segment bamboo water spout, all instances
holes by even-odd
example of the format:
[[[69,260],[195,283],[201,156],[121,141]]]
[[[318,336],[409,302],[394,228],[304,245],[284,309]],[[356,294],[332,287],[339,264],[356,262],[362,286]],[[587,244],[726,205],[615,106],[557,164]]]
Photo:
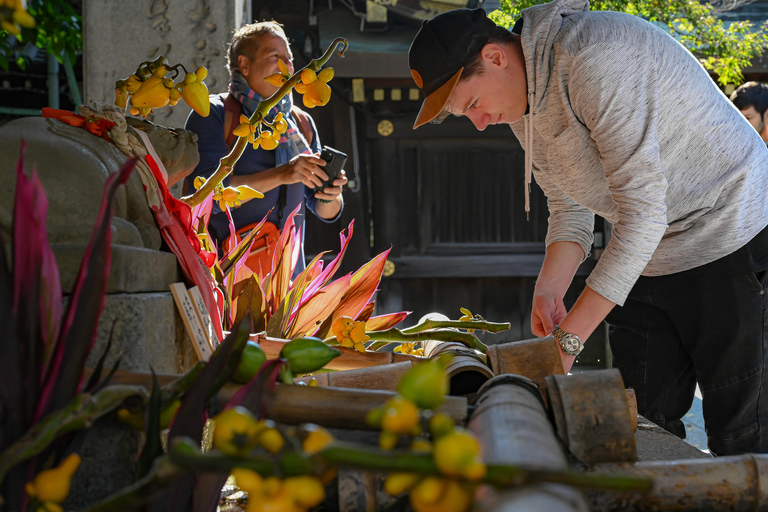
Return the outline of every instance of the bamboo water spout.
[[[424,357],[433,358],[445,353],[451,353],[453,357],[445,370],[449,379],[450,389],[449,394],[461,396],[477,392],[483,384],[493,377],[493,373],[485,362],[485,355],[478,352],[459,343],[449,343],[433,340],[424,341]]]
[[[533,381],[518,375],[501,375],[490,380],[480,389],[476,407],[468,425],[478,438],[482,447],[484,461],[489,464],[529,465],[548,469],[563,470],[567,467],[566,458],[549,420],[537,386]],[[485,512],[528,512],[533,510],[571,512],[586,512],[587,508],[583,496],[576,490],[560,484],[540,484],[519,489],[498,492],[489,486],[481,486],[476,496],[476,508]]]
[[[768,511],[768,454],[745,454],[744,455],[719,457],[712,459],[693,459],[687,460],[640,462],[634,465],[624,463],[600,464],[590,468],[598,472],[651,478],[654,482],[653,489],[644,493],[622,493],[592,490],[584,492],[591,509],[597,512],[685,511],[698,512],[714,511],[747,512]]]

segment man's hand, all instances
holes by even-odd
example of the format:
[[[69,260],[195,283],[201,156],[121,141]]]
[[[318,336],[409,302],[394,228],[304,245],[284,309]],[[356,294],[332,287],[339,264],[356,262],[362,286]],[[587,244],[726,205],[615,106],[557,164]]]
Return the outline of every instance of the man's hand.
[[[292,158],[290,161],[279,168],[281,173],[281,183],[286,184],[301,183],[310,188],[321,186],[324,181],[328,179],[328,176],[321,167],[326,165],[326,161],[320,158],[318,154],[301,154]]]
[[[344,169],[340,171],[340,176],[334,180],[331,187],[326,187],[320,192],[315,193],[315,198],[322,200],[331,201],[342,194],[343,188],[348,182]]]
[[[544,337],[550,335],[555,326],[559,324],[567,314],[567,312],[562,298],[546,290],[540,290],[538,289],[534,292],[532,304],[531,329],[533,334],[538,337]]]

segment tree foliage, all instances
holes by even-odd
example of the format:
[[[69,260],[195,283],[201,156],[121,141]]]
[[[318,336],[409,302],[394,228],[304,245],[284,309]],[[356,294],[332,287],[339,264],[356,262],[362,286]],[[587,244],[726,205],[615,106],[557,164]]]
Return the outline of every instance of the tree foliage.
[[[46,51],[57,58],[62,63],[65,55],[73,64],[82,49],[83,42],[82,35],[82,17],[68,0],[27,0],[27,10],[35,20],[36,26],[32,28],[23,28],[20,34],[15,37],[0,29],[0,68],[7,70],[11,62],[15,62],[21,69],[25,69],[30,56],[25,48],[29,44]]]
[[[727,23],[718,18],[713,8],[696,0],[595,0],[590,2],[590,10],[614,11],[623,12],[641,17],[666,29],[688,49],[696,55],[707,70],[716,75],[718,83],[722,86],[729,84],[739,85],[744,79],[742,70],[750,65],[750,60],[760,55],[768,43],[768,23],[757,26],[748,21]],[[489,15],[498,25],[511,26],[519,15],[521,9],[545,2],[542,0],[500,0],[500,8]]]

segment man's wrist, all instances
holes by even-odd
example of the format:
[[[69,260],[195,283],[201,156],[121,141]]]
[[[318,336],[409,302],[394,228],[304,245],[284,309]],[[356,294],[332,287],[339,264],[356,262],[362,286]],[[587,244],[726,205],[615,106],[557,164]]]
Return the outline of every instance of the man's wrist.
[[[566,332],[558,325],[556,325],[552,332],[553,337],[557,340],[561,350],[565,354],[575,356],[579,354],[584,348],[583,342],[579,336]]]

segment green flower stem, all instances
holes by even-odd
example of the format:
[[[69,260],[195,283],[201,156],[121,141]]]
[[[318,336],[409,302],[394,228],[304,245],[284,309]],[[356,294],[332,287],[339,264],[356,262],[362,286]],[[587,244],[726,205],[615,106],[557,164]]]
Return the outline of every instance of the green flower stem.
[[[370,341],[382,341],[402,343],[435,340],[445,342],[457,342],[476,350],[484,354],[486,353],[486,346],[472,333],[449,330],[436,330],[432,331],[407,333],[395,328],[384,331],[374,331],[365,333],[370,337]]]
[[[525,468],[511,465],[488,465],[487,473],[482,481],[498,488],[503,488],[542,483],[559,483],[582,489],[599,489],[623,491],[645,491],[651,488],[652,480],[638,477],[601,474],[589,474]],[[402,451],[384,451],[376,448],[356,446],[339,442],[335,442],[314,456],[324,463],[335,466],[342,466],[390,472],[402,472],[419,473],[427,475],[439,475],[440,473],[431,454]]]
[[[0,454],[0,482],[2,482],[10,469],[22,462],[38,454],[57,438],[66,433],[89,427],[95,420],[120,406],[127,398],[138,395],[146,397],[146,392],[142,386],[113,385],[105,388],[94,395],[87,393],[82,393],[78,395],[66,406],[54,412],[28,430],[26,434]]]
[[[443,328],[476,329],[494,333],[505,331],[510,329],[510,323],[496,323],[483,320],[463,321],[441,321],[428,319],[423,322],[410,328],[402,329],[402,333],[407,333],[422,332],[427,330]]]
[[[179,438],[172,442],[168,455],[158,457],[149,473],[142,479],[114,494],[85,512],[105,512],[133,510],[149,501],[152,497],[165,488],[172,478],[187,472],[208,472],[228,474],[235,468],[251,469],[264,476],[276,475],[280,470],[298,474],[329,467],[349,467],[384,472],[405,472],[439,476],[439,471],[431,454],[399,450],[388,451],[336,441],[310,458],[300,456],[289,464],[285,464],[291,454],[284,454],[280,469],[276,466],[273,458],[265,455],[255,455],[245,459],[235,459],[216,452],[201,453],[199,447],[189,439]],[[499,488],[504,488],[543,483],[560,483],[582,489],[599,489],[623,491],[645,491],[651,488],[652,480],[638,477],[564,472],[526,468],[509,465],[489,465],[486,477],[481,481]]]
[[[508,465],[488,465],[484,481],[498,488],[504,488],[522,485],[529,485],[541,483],[559,483],[582,489],[596,489],[631,492],[641,492],[651,490],[654,481],[647,478],[609,474],[592,474],[569,472],[562,472],[539,469],[529,469]]]
[[[205,453],[201,453],[199,446],[187,438],[177,438],[172,443],[169,453],[170,460],[176,465],[190,471],[199,471],[229,474],[234,468],[243,468],[252,470],[264,476],[274,474],[276,470],[276,466],[272,457],[260,454],[241,459],[238,459],[224,455],[217,451]]]
[[[330,58],[338,45],[342,43],[343,47],[338,53],[342,57],[348,46],[346,39],[336,38],[321,57],[313,60],[306,66],[294,74],[287,82],[283,84],[277,92],[269,98],[261,101],[249,120],[252,125],[256,125],[260,120],[265,118],[267,114],[301,79],[301,72],[305,69],[319,70]],[[217,169],[201,188],[191,195],[180,199],[192,207],[199,204],[213,192],[231,172],[248,144],[247,137],[238,137],[237,141],[228,155],[222,158]]]

